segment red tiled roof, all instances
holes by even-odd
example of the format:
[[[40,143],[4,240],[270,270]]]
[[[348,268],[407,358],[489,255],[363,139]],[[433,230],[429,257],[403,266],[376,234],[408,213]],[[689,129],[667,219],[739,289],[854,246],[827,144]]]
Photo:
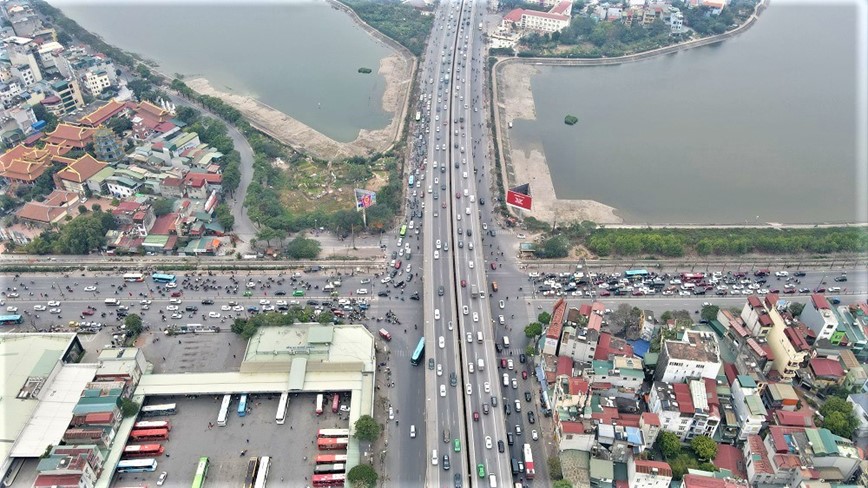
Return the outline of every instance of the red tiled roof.
[[[779,295],[776,293],[770,293],[765,296],[765,304],[768,309],[775,309],[779,300]]]
[[[607,333],[601,333],[595,353],[594,359],[599,360],[609,360],[610,355],[615,354],[628,357],[633,357],[634,355],[632,346],[622,339],[614,337]]]
[[[113,414],[110,412],[98,412],[94,413],[90,413],[85,416],[85,422],[88,423],[98,422],[99,423],[103,423],[111,421],[113,418]]]
[[[729,470],[736,476],[742,479],[747,479],[747,474],[745,468],[744,456],[741,450],[732,445],[720,443],[718,446],[718,451],[713,463],[717,467]]]
[[[805,429],[804,427],[785,426],[769,425],[769,434],[771,437],[771,444],[776,453],[781,453],[786,454],[790,452],[789,444],[787,442],[784,436],[789,434],[798,433],[804,433]]]
[[[167,235],[175,231],[175,220],[179,217],[177,213],[172,212],[156,218],[154,223],[149,232],[150,234],[159,235]]]
[[[124,110],[126,107],[125,103],[113,99],[92,112],[80,118],[79,122],[90,127],[97,127]]]
[[[752,337],[747,339],[747,345],[757,356],[761,357],[765,355],[763,350],[755,339]]]
[[[816,376],[821,377],[830,377],[839,378],[844,375],[843,367],[841,365],[839,361],[826,358],[814,358],[808,364]]]
[[[686,474],[682,479],[682,488],[739,488],[748,486],[747,482],[740,482],[732,480],[727,480],[693,474]]]
[[[587,317],[591,314],[592,310],[590,304],[585,303],[587,304],[582,304],[579,309],[579,314],[583,316]]]
[[[829,304],[824,295],[815,293],[811,295],[811,299],[816,309],[831,309]]]
[[[635,463],[636,472],[646,474],[654,474],[671,477],[672,473],[671,467],[668,463],[661,461],[646,460],[638,459]]]
[[[504,20],[511,22],[516,23],[521,21],[524,10],[519,8],[520,9],[515,9],[509,12],[508,14],[504,16]]]
[[[183,181],[182,179],[175,177],[166,177],[161,181],[161,185],[163,186],[170,187],[179,187],[182,185]]]
[[[749,306],[753,309],[759,308],[762,309],[764,308],[761,301],[758,296],[754,295],[750,295],[747,300]]]
[[[563,318],[566,312],[567,305],[565,299],[561,298],[554,304],[549,326],[546,333],[546,337],[559,340],[561,335],[563,323]]]
[[[562,1],[554,6],[549,12],[554,14],[561,15],[566,15],[566,13],[571,7],[571,3],[568,1]]]
[[[564,15],[546,12],[542,12],[529,10],[524,10],[522,13],[523,16],[533,16],[540,17],[557,20],[568,20],[569,18],[568,16]]]
[[[583,434],[585,429],[584,430],[584,426],[581,422],[567,421],[561,421],[561,426],[564,434]]]
[[[729,384],[732,385],[736,379],[738,375],[736,366],[732,363],[724,363],[724,367],[723,367],[725,375]]]
[[[717,393],[717,382],[713,379],[707,378],[703,378],[702,381],[704,382],[706,391],[706,397],[707,403],[711,406],[720,406],[719,399]]]
[[[656,413],[650,412],[643,412],[641,416],[642,422],[646,425],[652,425],[659,426],[661,425],[659,417]]]
[[[92,141],[93,135],[96,129],[68,124],[62,123],[57,125],[56,129],[46,135],[46,142],[69,147],[84,148],[88,143]]]
[[[62,170],[57,173],[57,177],[61,179],[71,181],[77,183],[83,183],[109,165],[96,159],[89,154],[86,154],[79,158]]]
[[[574,377],[569,379],[569,391],[570,395],[576,395],[580,394],[587,395],[590,388],[589,382],[587,380],[580,378]]]
[[[774,353],[768,343],[765,343],[761,345],[761,346],[765,356],[769,361],[773,361],[775,358]]]
[[[778,425],[815,428],[813,420],[813,413],[810,409],[804,408],[796,411],[777,410],[773,412]]]
[[[750,434],[747,439],[747,447],[752,457],[754,468],[758,473],[774,474],[774,470],[768,458],[768,453],[762,439],[757,434]]]
[[[81,482],[82,474],[65,474],[61,475],[45,474],[39,474],[37,477],[32,486],[35,487],[51,487],[64,488],[68,487],[75,488],[81,486]]]
[[[587,328],[591,330],[601,331],[602,323],[602,317],[596,313],[592,313],[589,318]]]
[[[567,376],[572,376],[572,371],[573,361],[571,357],[565,356],[558,357],[556,372],[558,376],[566,375]]]
[[[168,121],[164,121],[157,124],[153,129],[155,131],[160,133],[164,133],[168,132],[178,126]]]
[[[673,388],[675,399],[678,403],[678,408],[681,413],[690,414],[695,413],[695,407],[692,400],[692,396],[690,392],[689,385],[684,383],[673,384]]]
[[[197,188],[205,185],[205,183],[212,184],[218,184],[222,183],[222,175],[210,173],[194,173],[190,172],[185,177],[185,182],[189,185]],[[552,321],[554,324],[554,317]]]

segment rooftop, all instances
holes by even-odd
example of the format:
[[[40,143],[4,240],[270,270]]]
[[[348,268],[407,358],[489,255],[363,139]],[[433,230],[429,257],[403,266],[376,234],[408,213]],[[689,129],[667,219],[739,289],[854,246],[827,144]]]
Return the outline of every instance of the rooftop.
[[[720,363],[718,347],[716,337],[713,333],[687,330],[684,334],[681,341],[666,340],[664,346],[670,359],[685,360],[689,360],[699,362]]]

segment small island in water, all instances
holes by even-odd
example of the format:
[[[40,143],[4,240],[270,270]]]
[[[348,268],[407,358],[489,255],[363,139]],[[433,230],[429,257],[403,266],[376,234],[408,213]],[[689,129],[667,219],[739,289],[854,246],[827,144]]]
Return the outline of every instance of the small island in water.
[[[571,115],[567,115],[564,120],[564,123],[568,125],[572,125],[576,124],[578,120],[576,116]]]
[[[360,67],[358,70],[359,73],[365,74],[369,74],[373,71],[369,68],[364,67]]]

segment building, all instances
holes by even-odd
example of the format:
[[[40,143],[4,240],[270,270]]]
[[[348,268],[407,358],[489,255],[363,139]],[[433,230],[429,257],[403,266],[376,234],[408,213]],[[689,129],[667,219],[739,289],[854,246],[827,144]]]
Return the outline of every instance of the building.
[[[740,315],[746,326],[754,337],[762,338],[766,337],[773,324],[772,320],[768,313],[769,308],[773,308],[774,304],[770,307],[766,307],[764,299],[756,295],[750,295],[745,304]]]
[[[51,86],[60,100],[61,110],[63,114],[67,114],[77,110],[82,109],[85,105],[76,79],[72,78],[68,80],[62,80],[54,82]]]
[[[591,304],[584,304],[578,309],[571,309],[561,338],[560,353],[567,356],[580,363],[590,363],[595,356],[600,334],[605,306],[598,301]],[[570,322],[570,316],[576,321]]]
[[[652,386],[649,398],[649,410],[659,417],[661,430],[674,433],[683,441],[689,440],[696,436],[703,435],[713,437],[721,421],[720,406],[716,390],[716,382],[712,379],[692,380],[688,383],[678,383],[674,384],[655,381]]]
[[[84,126],[95,128],[107,122],[114,117],[123,114],[128,110],[127,105],[122,102],[112,99],[104,105],[98,108],[92,112],[80,118],[79,123]]]
[[[750,376],[743,375],[739,375],[731,385],[732,399],[732,403],[740,427],[739,440],[746,440],[749,435],[758,434],[766,422],[767,412],[761,398],[757,384]]]
[[[800,400],[795,390],[791,384],[785,383],[768,383],[761,393],[763,403],[767,410],[774,410],[795,411],[798,407]]]
[[[859,419],[859,425],[854,434],[858,437],[868,436],[868,393],[861,393],[857,394],[850,394],[847,399],[853,406],[853,413],[856,418]]]
[[[563,320],[566,314],[566,309],[567,305],[565,300],[561,298],[554,304],[550,322],[545,332],[545,339],[542,351],[543,355],[549,355],[553,356],[558,354],[558,348],[563,328]]]
[[[105,127],[99,127],[93,135],[94,154],[101,160],[111,162],[116,162],[121,160],[125,156],[119,139],[112,130]]]
[[[701,474],[691,473],[683,476],[680,488],[749,488],[747,482],[730,479],[723,479]]]
[[[841,385],[845,377],[844,371],[842,365],[837,359],[825,358],[815,358],[810,360],[807,369],[802,371],[802,383],[813,388],[823,388]]]
[[[631,456],[628,462],[628,480],[630,488],[668,488],[672,480],[672,470],[668,463],[660,461],[644,460],[641,459],[637,460]]]
[[[569,26],[571,17],[572,2],[566,1],[561,1],[546,12],[523,9],[515,9],[511,11],[503,18],[502,25],[503,29],[518,30],[529,30],[549,33],[561,31]]]
[[[89,144],[93,142],[93,136],[96,131],[96,129],[69,124],[63,123],[59,123],[53,132],[47,133],[45,139],[47,144],[53,144],[61,147],[68,148],[84,149]]]
[[[37,467],[38,475],[33,485],[35,487],[93,487],[102,471],[105,458],[98,445],[90,444],[81,444],[77,445],[52,447],[48,455],[39,460]]]
[[[686,330],[680,341],[666,340],[661,348],[654,379],[666,383],[681,383],[688,379],[708,378],[713,379],[717,377],[720,371],[721,363],[716,335],[711,332],[703,332]]]
[[[679,9],[672,7],[672,11],[670,15],[670,34],[675,35],[683,34],[685,32],[684,27],[684,18],[682,14]]]
[[[63,169],[55,173],[54,177],[56,186],[67,191],[76,193],[80,195],[84,195],[88,186],[88,180],[100,171],[107,167],[107,163],[98,160],[89,154],[85,155],[71,162]]]
[[[89,94],[94,97],[98,97],[103,91],[111,86],[111,80],[107,72],[103,69],[88,69],[83,76],[84,86]]]
[[[18,218],[35,224],[48,225],[60,223],[69,215],[71,210],[79,204],[79,193],[71,192],[56,189],[41,202],[33,201],[26,202],[15,214]]]
[[[612,361],[606,360],[592,360],[591,367],[586,372],[589,379],[592,384],[597,384],[604,383],[621,389],[636,390],[640,389],[644,380],[644,372],[642,360],[638,358],[619,356],[615,356]]]
[[[804,308],[799,318],[806,325],[815,333],[817,340],[826,339],[830,339],[838,327],[838,322],[836,316],[824,295],[815,293],[811,295],[811,298]]]
[[[767,340],[767,344],[773,353],[772,368],[777,371],[781,379],[786,382],[791,381],[801,366],[807,359],[808,351],[796,349],[791,338],[792,333],[786,333],[789,329],[777,309],[772,305],[768,310],[768,316],[770,317],[772,324],[768,331]]]

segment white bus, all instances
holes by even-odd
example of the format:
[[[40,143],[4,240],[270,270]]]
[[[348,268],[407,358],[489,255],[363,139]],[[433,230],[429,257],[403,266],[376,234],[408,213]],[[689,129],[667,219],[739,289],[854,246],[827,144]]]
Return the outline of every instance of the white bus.
[[[231,394],[226,394],[223,398],[217,420],[217,426],[226,426],[227,424],[228,414],[231,401]]]
[[[128,273],[123,275],[123,280],[126,282],[143,282],[144,278],[143,274],[139,273]]]
[[[268,473],[270,465],[270,456],[261,456],[259,462],[259,466],[256,478],[255,488],[265,488],[266,486]]]
[[[276,423],[280,425],[284,424],[289,400],[288,392],[283,392],[281,395],[278,406],[276,416]]]
[[[176,409],[177,407],[175,403],[167,404],[153,405],[145,406],[140,409],[140,415],[143,417],[150,417],[172,415],[176,414]]]

